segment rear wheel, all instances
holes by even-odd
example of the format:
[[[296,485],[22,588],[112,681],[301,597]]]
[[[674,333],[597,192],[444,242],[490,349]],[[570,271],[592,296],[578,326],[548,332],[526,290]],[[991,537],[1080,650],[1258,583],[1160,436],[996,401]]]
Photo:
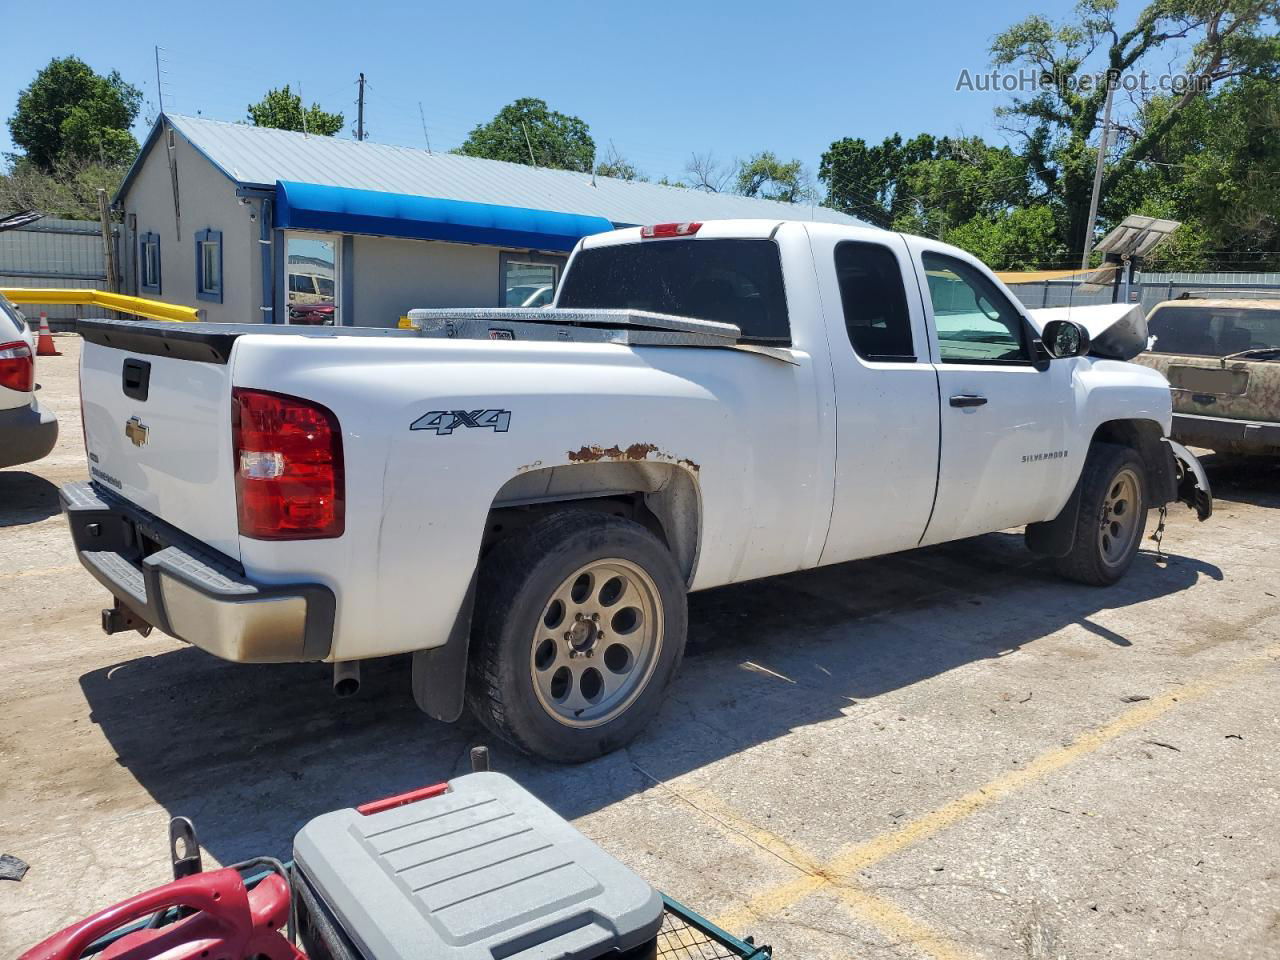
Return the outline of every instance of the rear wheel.
[[[607,753],[627,743],[652,719],[682,657],[686,631],[685,586],[670,552],[652,533],[632,521],[587,511],[567,510],[544,519],[496,546],[481,567],[467,695],[474,714],[491,730],[527,752],[558,762],[580,762]]]
[[[1139,549],[1145,528],[1148,506],[1146,471],[1141,459],[1132,448],[1097,442],[1091,449],[1080,480],[1082,488],[1074,541],[1070,552],[1056,562],[1059,572],[1070,579],[1093,585],[1110,585],[1122,578],[1131,565]]]

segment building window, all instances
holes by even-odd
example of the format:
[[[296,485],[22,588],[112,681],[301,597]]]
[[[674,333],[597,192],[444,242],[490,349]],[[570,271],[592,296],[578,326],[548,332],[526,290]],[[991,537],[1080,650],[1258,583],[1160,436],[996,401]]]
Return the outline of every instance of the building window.
[[[161,293],[161,267],[160,236],[155,233],[144,233],[139,236],[139,283],[142,291],[157,294]]]
[[[200,230],[195,234],[196,252],[196,294],[199,299],[221,303],[223,298],[222,244],[220,231],[210,230]]]
[[[541,307],[549,305],[554,296],[560,273],[566,258],[535,254],[501,253],[500,258],[500,280],[499,305],[509,307]]]

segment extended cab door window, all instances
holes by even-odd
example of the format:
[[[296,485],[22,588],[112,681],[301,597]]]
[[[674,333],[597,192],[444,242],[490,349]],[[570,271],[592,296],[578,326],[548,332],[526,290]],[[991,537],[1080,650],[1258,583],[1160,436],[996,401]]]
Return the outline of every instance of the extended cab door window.
[[[930,299],[932,303],[940,357],[942,363],[1029,364],[1032,360],[1021,313],[995,285],[979,271],[961,260],[934,252],[923,252],[922,257]]]
[[[846,330],[852,347],[864,360],[881,361],[915,362],[916,355],[912,340],[910,315],[899,261],[892,251],[881,244],[846,241],[838,244],[835,251],[835,266]]]

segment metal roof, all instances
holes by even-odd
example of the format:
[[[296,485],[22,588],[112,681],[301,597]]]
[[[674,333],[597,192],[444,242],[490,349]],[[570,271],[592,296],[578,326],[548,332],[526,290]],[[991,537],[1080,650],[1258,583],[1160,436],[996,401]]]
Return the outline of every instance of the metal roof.
[[[166,115],[158,120],[116,196],[118,200],[126,194],[145,154],[153,145],[165,120],[227,176],[241,185],[273,188],[279,180],[603,217],[618,225],[635,225],[672,221],[742,218],[805,220],[861,225],[868,224],[832,209],[609,178],[411,148],[298,133],[180,115]]]

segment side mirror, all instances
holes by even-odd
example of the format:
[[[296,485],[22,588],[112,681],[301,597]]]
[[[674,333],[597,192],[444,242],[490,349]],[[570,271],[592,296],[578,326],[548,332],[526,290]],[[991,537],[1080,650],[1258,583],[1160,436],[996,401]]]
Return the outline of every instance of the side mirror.
[[[1088,352],[1091,344],[1091,338],[1086,328],[1080,323],[1069,320],[1052,320],[1045,324],[1041,334],[1041,341],[1047,353],[1053,358],[1058,359],[1082,356]]]

